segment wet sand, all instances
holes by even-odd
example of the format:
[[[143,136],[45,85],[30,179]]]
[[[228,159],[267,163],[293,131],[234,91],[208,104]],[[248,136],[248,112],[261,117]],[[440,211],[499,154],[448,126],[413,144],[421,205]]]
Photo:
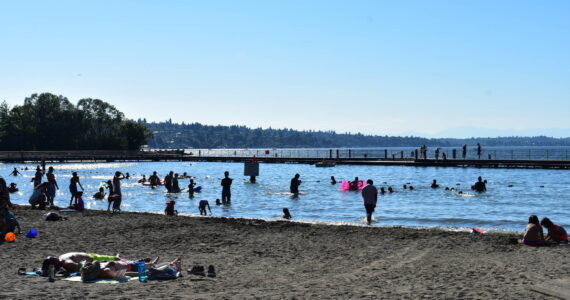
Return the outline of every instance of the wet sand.
[[[107,298],[149,298],[164,297],[212,299],[261,298],[327,298],[414,299],[421,298],[542,299],[557,298],[542,294],[549,290],[564,295],[565,291],[563,287],[556,291],[547,284],[553,280],[565,281],[570,277],[570,246],[535,248],[511,244],[510,239],[519,237],[512,234],[489,234],[473,237],[469,233],[424,229],[315,225],[283,221],[269,222],[257,220],[195,217],[172,217],[143,213],[127,213],[112,215],[103,211],[86,211],[82,213],[67,213],[67,221],[47,222],[43,220],[41,211],[34,211],[26,207],[18,207],[14,210],[24,231],[15,243],[0,243],[0,298],[43,298],[47,297],[72,298],[94,297]],[[74,251],[80,251],[114,255],[119,252],[123,258],[135,258],[160,256],[162,261],[168,261],[180,256],[184,270],[195,264],[215,266],[218,274],[214,279],[187,274],[174,281],[152,281],[144,284],[134,281],[118,284],[86,284],[59,280],[50,284],[46,278],[16,275],[19,267],[39,267],[44,257]],[[29,240],[24,236],[29,228],[38,229],[39,237]]]

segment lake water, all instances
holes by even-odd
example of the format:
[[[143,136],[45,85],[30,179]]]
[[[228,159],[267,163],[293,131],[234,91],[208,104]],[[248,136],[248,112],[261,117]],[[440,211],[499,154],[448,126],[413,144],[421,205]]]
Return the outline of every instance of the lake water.
[[[490,169],[387,166],[338,166],[331,168],[317,168],[311,165],[297,164],[261,164],[257,184],[250,184],[247,177],[243,177],[243,163],[224,163],[144,162],[140,163],[81,163],[53,164],[60,188],[56,197],[56,204],[63,207],[69,204],[69,180],[73,171],[78,172],[86,192],[84,198],[87,209],[106,209],[108,202],[92,200],[91,195],[97,191],[101,182],[111,179],[115,171],[129,172],[133,178],[123,181],[123,211],[163,212],[167,200],[177,200],[176,209],[181,213],[196,215],[198,211],[198,202],[202,199],[209,200],[214,216],[277,219],[282,215],[282,208],[288,207],[295,220],[358,224],[365,224],[365,214],[360,193],[339,191],[339,185],[330,185],[330,175],[339,180],[349,180],[357,176],[362,179],[372,178],[378,188],[392,186],[397,192],[380,196],[375,216],[375,225],[436,226],[465,228],[476,227],[522,231],[530,214],[537,214],[540,218],[547,216],[555,222],[568,227],[570,223],[570,174],[568,170]],[[162,179],[169,170],[194,176],[198,186],[202,186],[203,190],[190,200],[187,193],[167,194],[163,187],[152,189],[136,182],[144,174],[149,175],[156,170]],[[0,164],[0,174],[9,182],[16,182],[21,191],[12,195],[12,203],[26,204],[33,188],[30,181],[33,176],[35,164]],[[220,180],[227,169],[234,180],[232,187],[232,206],[215,206],[215,198],[221,198]],[[288,192],[289,182],[295,173],[300,173],[302,182],[299,198],[293,198]],[[477,195],[469,189],[479,175],[488,180],[488,192]],[[19,170],[24,176],[13,177],[8,175],[13,167],[21,168],[28,167],[28,171]],[[442,188],[432,190],[429,186],[433,179],[437,179]],[[401,188],[404,183],[412,184],[416,190],[411,191]],[[444,191],[446,186],[463,191],[462,195],[455,191]],[[179,182],[182,189],[188,185],[188,179],[184,179]]]

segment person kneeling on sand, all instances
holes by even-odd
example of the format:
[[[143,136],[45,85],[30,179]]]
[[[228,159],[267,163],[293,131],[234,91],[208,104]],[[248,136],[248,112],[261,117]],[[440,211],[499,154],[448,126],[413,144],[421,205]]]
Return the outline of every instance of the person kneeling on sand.
[[[199,209],[200,215],[207,215],[206,208],[207,207],[210,212],[210,214],[212,214],[210,206],[208,201],[206,200],[201,200],[199,203]]]
[[[549,242],[562,243],[568,243],[568,236],[566,230],[561,226],[557,224],[554,224],[549,218],[545,217],[540,221],[540,225],[541,225],[548,229],[548,233],[546,237],[545,236],[545,240]]]
[[[543,230],[536,215],[531,215],[528,221],[523,238],[519,243],[531,246],[537,246],[544,245],[545,243],[543,232]]]
[[[22,233],[21,232],[21,229],[19,223],[13,213],[9,211],[10,210],[6,207],[0,207],[0,238],[4,238],[5,234],[11,232],[15,232],[16,227],[18,230],[18,234]]]

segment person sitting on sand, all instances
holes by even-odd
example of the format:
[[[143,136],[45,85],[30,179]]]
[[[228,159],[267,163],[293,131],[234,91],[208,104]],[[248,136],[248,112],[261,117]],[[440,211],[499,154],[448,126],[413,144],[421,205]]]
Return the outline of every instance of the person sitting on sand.
[[[531,215],[529,218],[528,223],[525,229],[525,232],[521,241],[521,243],[526,245],[533,246],[539,246],[545,243],[544,239],[543,230],[536,215]]]
[[[354,181],[351,181],[349,184],[349,190],[358,190],[359,188],[359,183],[360,181],[358,177],[355,177]]]
[[[478,180],[471,188],[473,190],[477,192],[481,193],[486,191],[486,180],[484,183],[481,176],[480,177],[479,175]]]
[[[439,188],[439,184],[437,184],[437,182],[435,179],[432,181],[431,188],[436,189],[434,188]]]
[[[210,206],[208,201],[206,200],[201,200],[199,203],[199,209],[200,215],[207,215],[206,208],[207,207],[210,212],[210,214],[212,214]]]
[[[568,243],[568,236],[566,230],[561,226],[557,224],[554,224],[549,218],[545,217],[540,221],[540,225],[544,226],[548,230],[548,234],[545,238],[546,241],[558,243]]]
[[[179,211],[175,210],[175,206],[176,202],[173,200],[172,200],[168,202],[167,201],[165,211],[165,215],[174,216],[178,214],[178,212]]]
[[[331,176],[331,184],[334,185],[337,183],[337,182],[334,176]]]
[[[138,180],[138,183],[145,184],[147,182],[146,175],[142,175],[144,176],[142,178]]]
[[[15,232],[16,227],[18,230],[18,234],[22,233],[21,232],[21,229],[19,223],[13,213],[9,211],[8,207],[0,207],[0,237],[3,238],[7,232]]]
[[[93,198],[97,200],[102,200],[104,199],[106,195],[103,187],[100,187],[98,192],[93,195]]]
[[[291,220],[293,217],[289,211],[289,209],[288,208],[284,208],[283,211],[283,219]]]

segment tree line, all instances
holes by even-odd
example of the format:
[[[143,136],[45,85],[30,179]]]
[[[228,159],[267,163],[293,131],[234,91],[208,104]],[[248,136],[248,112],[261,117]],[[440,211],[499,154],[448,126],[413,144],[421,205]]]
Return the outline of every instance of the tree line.
[[[24,99],[24,104],[11,107],[5,102],[0,103],[0,150],[25,150],[29,151],[46,150],[137,150],[148,142],[152,135],[145,125],[137,123],[136,121],[125,118],[124,114],[112,105],[102,100],[88,98],[82,99],[75,105],[64,96],[47,93],[34,94]]]
[[[165,149],[204,148],[210,149],[219,148],[312,148],[399,147],[417,147],[424,145],[431,147],[459,147],[463,145],[475,145],[479,143],[485,146],[570,146],[570,138],[555,138],[542,136],[532,137],[469,138],[465,139],[442,138],[432,139],[410,136],[384,136],[344,133],[337,133],[333,131],[301,131],[289,129],[273,129],[249,128],[245,126],[213,126],[196,123],[174,123],[170,120],[165,122],[148,122],[144,119],[139,119],[138,123],[146,125],[155,135],[148,143],[151,148]]]

